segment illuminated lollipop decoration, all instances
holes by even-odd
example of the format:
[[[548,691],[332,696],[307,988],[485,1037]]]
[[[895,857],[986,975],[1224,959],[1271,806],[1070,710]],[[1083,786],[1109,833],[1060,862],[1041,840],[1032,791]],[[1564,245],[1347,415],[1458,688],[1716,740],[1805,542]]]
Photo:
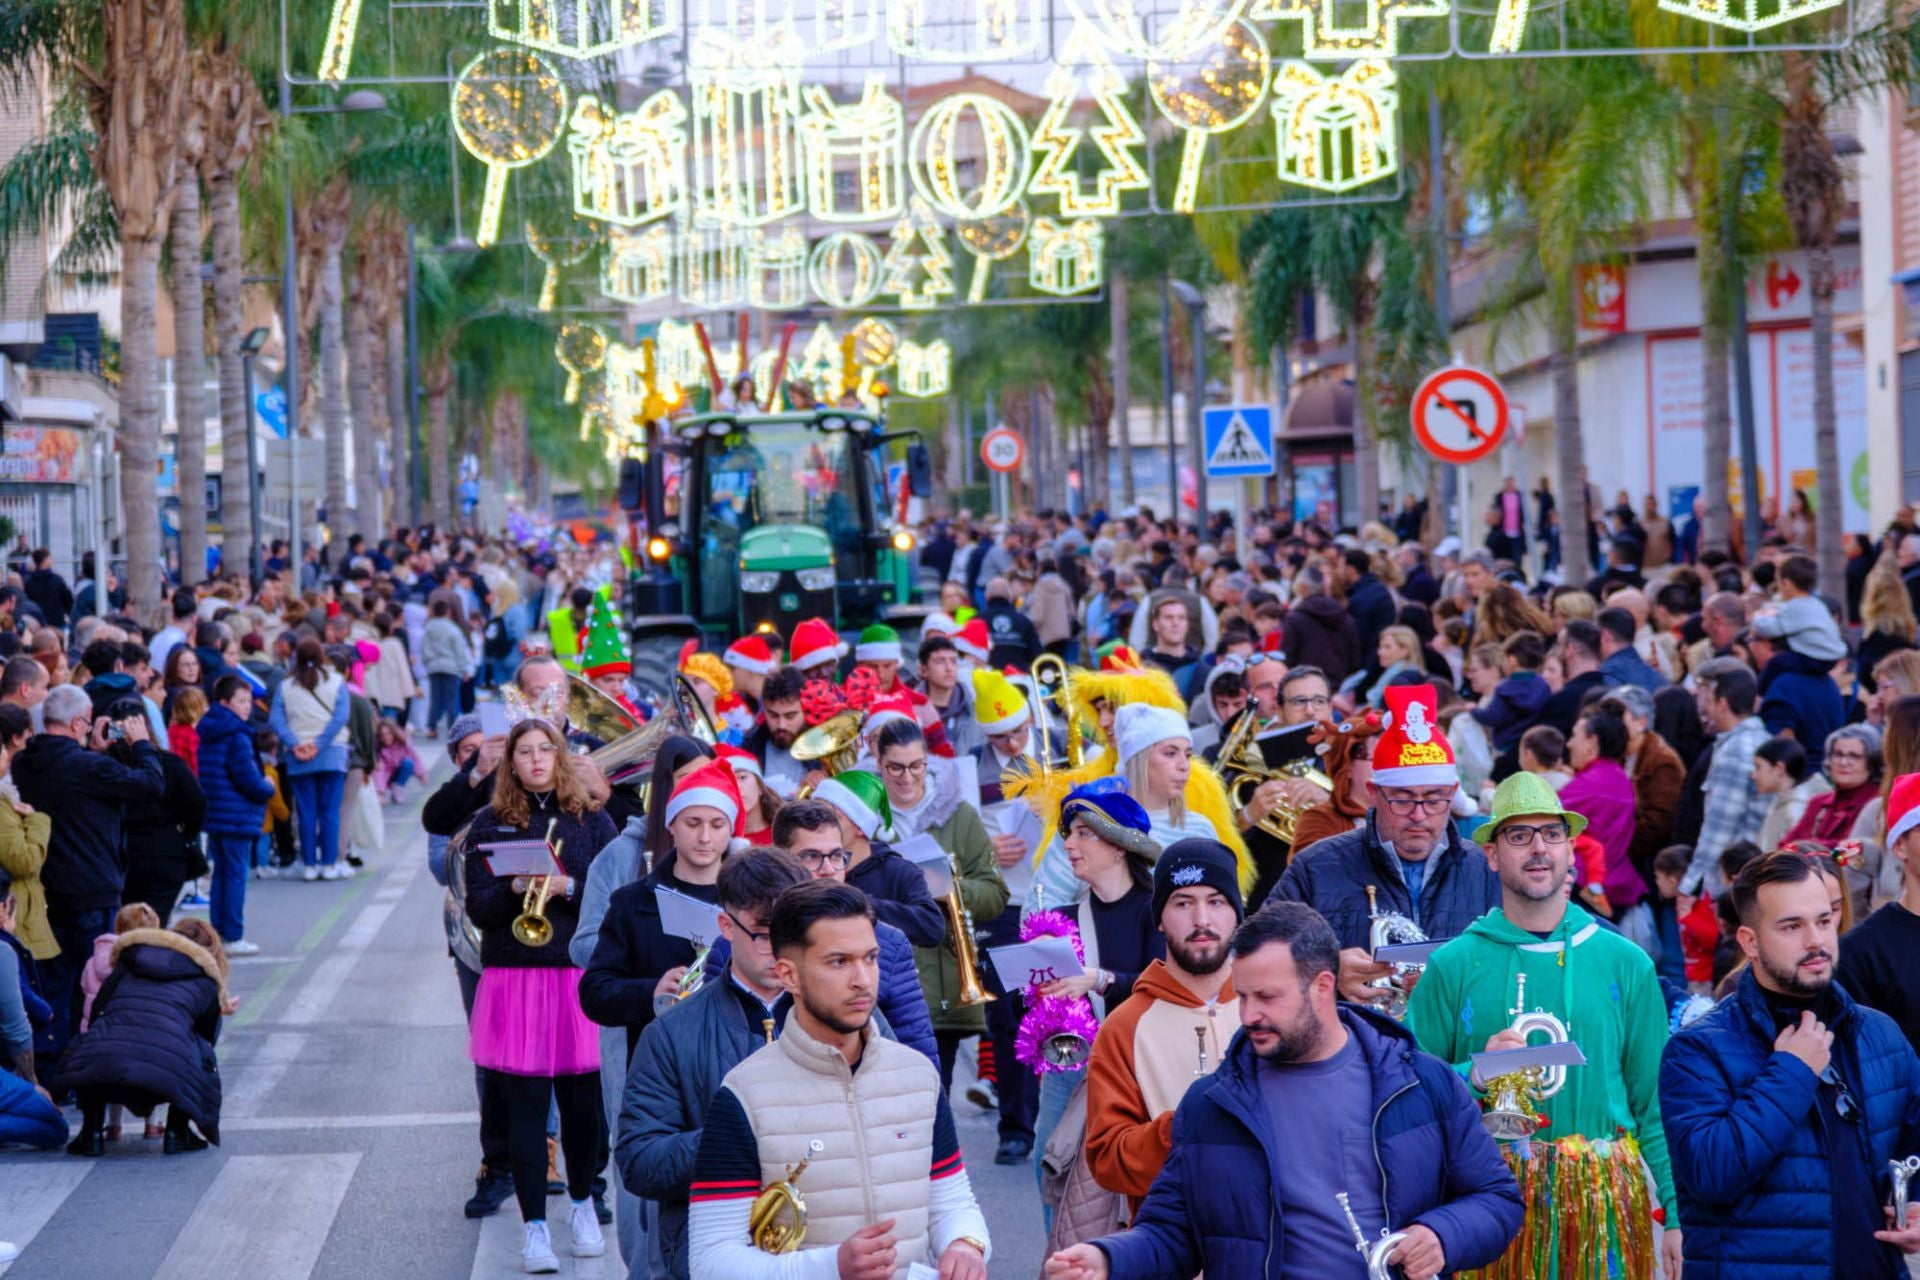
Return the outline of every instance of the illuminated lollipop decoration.
[[[989,217],[957,221],[956,230],[961,241],[974,256],[968,296],[969,305],[984,302],[993,262],[1010,258],[1026,242],[1031,222],[1030,213],[1024,201],[1018,201],[1008,209]]]
[[[586,323],[570,322],[561,326],[555,344],[555,357],[569,375],[563,394],[563,403],[573,404],[579,401],[584,378],[589,374],[601,370],[605,364],[608,347],[606,336],[596,327]]]
[[[536,308],[543,312],[552,310],[557,300],[557,291],[562,269],[578,265],[592,255],[599,245],[599,239],[587,223],[573,217],[555,235],[546,235],[532,218],[524,224],[523,232],[529,250],[544,266],[542,284]]]
[[[1254,114],[1266,93],[1271,75],[1271,58],[1260,32],[1249,23],[1238,19],[1228,26],[1215,44],[1188,63],[1148,63],[1149,93],[1163,115],[1186,132],[1173,208],[1178,212],[1193,212],[1208,136],[1237,128]]]
[[[885,321],[876,317],[866,317],[851,330],[855,342],[854,352],[856,360],[864,366],[875,369],[884,368],[893,362],[899,346],[897,331]]]
[[[453,125],[465,150],[486,166],[487,176],[476,242],[484,248],[497,238],[508,172],[535,163],[553,147],[566,125],[567,93],[565,85],[542,58],[525,50],[497,49],[479,55],[462,70],[453,89]]]

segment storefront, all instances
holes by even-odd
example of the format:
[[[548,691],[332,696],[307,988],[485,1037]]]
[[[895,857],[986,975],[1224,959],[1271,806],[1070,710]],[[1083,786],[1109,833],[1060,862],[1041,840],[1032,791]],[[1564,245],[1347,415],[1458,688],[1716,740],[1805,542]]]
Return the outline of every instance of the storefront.
[[[113,505],[99,500],[107,488],[111,439],[105,431],[117,417],[117,405],[109,389],[92,375],[70,371],[27,369],[10,364],[4,377],[19,390],[11,399],[19,415],[0,428],[0,515],[12,528],[6,547],[9,561],[30,549],[44,547],[51,551],[54,568],[71,582],[79,581],[82,556],[102,543],[112,531],[101,523],[112,520]]]
[[[1283,482],[1291,484],[1290,508],[1296,521],[1311,521],[1331,530],[1352,523],[1357,506],[1354,460],[1355,393],[1351,379],[1326,377],[1295,388],[1283,420],[1279,443],[1282,450],[1281,471]]]

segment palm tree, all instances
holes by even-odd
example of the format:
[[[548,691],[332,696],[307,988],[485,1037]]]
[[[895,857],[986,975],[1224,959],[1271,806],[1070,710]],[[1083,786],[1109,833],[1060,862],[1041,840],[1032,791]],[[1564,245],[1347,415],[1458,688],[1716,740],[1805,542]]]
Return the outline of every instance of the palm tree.
[[[176,430],[176,487],[180,517],[180,577],[183,585],[194,585],[206,576],[207,514],[204,496],[206,485],[206,418],[205,285],[202,278],[202,233],[198,162],[202,130],[190,98],[183,145],[179,154],[171,229],[170,272],[175,323],[174,396]]]

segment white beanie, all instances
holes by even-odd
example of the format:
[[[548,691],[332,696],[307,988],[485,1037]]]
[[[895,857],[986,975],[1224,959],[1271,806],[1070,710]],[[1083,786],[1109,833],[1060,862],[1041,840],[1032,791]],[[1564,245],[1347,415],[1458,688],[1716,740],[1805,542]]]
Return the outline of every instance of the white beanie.
[[[1146,703],[1127,703],[1116,710],[1114,732],[1118,763],[1123,768],[1129,760],[1158,743],[1176,738],[1191,744],[1191,732],[1184,716],[1176,711]]]

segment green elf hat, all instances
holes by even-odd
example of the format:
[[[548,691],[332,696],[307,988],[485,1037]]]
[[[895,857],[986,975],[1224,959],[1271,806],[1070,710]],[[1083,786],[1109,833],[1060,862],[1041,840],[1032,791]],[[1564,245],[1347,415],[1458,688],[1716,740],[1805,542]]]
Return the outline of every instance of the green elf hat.
[[[814,790],[811,798],[827,803],[848,819],[869,841],[879,837],[891,828],[891,811],[884,785],[878,775],[862,770],[846,770],[821,782]]]
[[[580,660],[583,673],[590,679],[605,675],[629,675],[631,671],[629,643],[618,611],[608,599],[596,596],[590,607],[584,645]]]
[[[894,628],[883,624],[873,624],[862,630],[857,641],[854,656],[857,662],[889,661],[898,663],[903,661],[902,647],[898,633]]]

